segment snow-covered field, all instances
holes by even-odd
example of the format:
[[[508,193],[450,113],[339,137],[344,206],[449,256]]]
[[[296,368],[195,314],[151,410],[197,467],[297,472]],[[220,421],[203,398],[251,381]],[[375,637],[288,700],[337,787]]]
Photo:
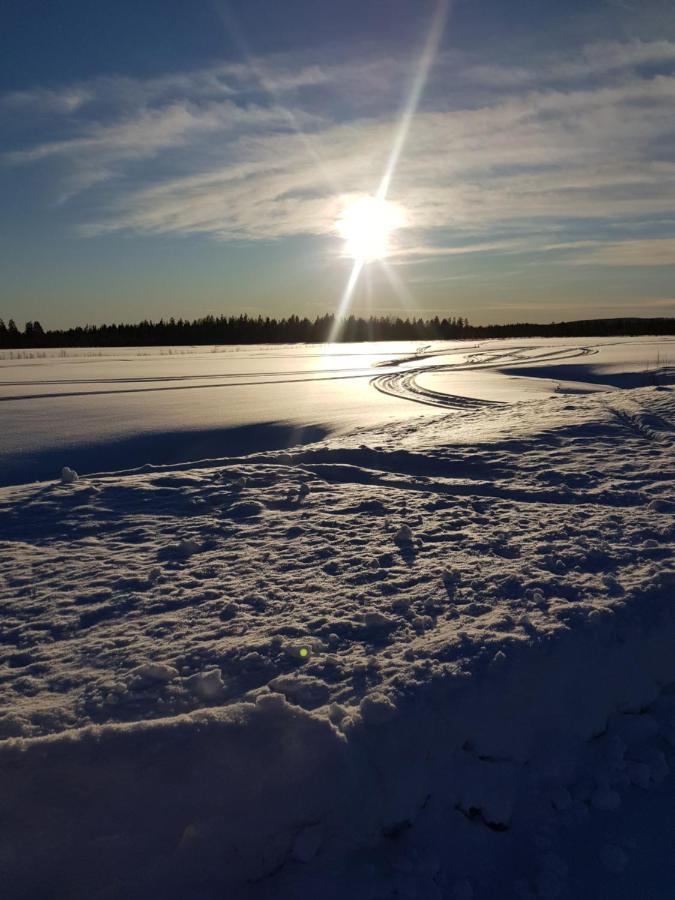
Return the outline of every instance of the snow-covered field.
[[[406,345],[73,351],[39,357],[1,359],[0,499],[0,868],[3,896],[97,898],[163,897],[244,900],[431,898],[671,898],[675,881],[675,777],[675,581],[673,340],[615,338]]]
[[[180,462],[294,445],[367,425],[375,425],[452,410],[478,408],[476,400],[521,401],[565,390],[572,380],[571,390],[602,389],[654,383],[656,370],[675,365],[675,342],[664,339],[613,339],[591,342],[575,340],[535,340],[438,343],[428,345],[421,356],[415,343],[245,347],[145,348],[36,351],[0,351],[0,485],[56,477],[65,463],[86,474],[152,463]]]

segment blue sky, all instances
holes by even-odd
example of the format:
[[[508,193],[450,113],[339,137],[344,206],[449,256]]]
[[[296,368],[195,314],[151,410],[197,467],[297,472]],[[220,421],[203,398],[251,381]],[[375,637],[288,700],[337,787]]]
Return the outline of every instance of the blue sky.
[[[388,259],[365,266],[349,302],[357,313],[467,316],[472,322],[541,321],[630,314],[675,315],[675,19],[671,0],[456,0],[443,9],[428,0],[185,2],[158,0],[103,2],[9,0],[0,10],[0,257],[3,275],[0,317],[39,320],[46,326],[231,312],[316,315],[339,308],[352,267],[336,225],[348,204],[377,191],[399,135],[400,150],[386,197],[404,213],[404,224],[391,237]],[[406,130],[400,117],[417,84],[421,91]],[[429,71],[421,78],[425,45]]]

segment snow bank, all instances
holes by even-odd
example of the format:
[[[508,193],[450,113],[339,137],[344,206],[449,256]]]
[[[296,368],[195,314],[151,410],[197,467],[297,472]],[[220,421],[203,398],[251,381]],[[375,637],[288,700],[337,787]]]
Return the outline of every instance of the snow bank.
[[[74,483],[0,489],[0,674],[0,760],[3,896],[234,898],[244,900],[415,897],[433,898],[554,897],[576,882],[574,853],[564,853],[559,833],[588,819],[617,817],[633,791],[663,789],[674,761],[675,699],[672,443],[675,408],[670,390],[649,388],[630,392],[558,398],[356,433],[338,441],[221,463],[89,478]],[[605,877],[630,869],[631,848],[618,828],[596,847]]]
[[[254,703],[239,703],[157,721],[86,728],[49,737],[3,742],[0,763],[6,776],[3,800],[5,896],[166,896],[187,897],[198,887],[209,890],[207,896],[298,897],[320,878],[323,897],[379,897],[378,889],[394,889],[406,880],[387,855],[402,833],[419,828],[432,861],[426,874],[417,860],[412,879],[433,897],[468,878],[479,896],[493,896],[505,877],[534,884],[540,874],[527,846],[553,813],[589,805],[598,810],[614,810],[627,783],[648,787],[664,778],[675,741],[675,622],[670,601],[651,599],[651,624],[634,637],[635,612],[558,638],[547,647],[515,649],[476,678],[455,671],[391,697],[378,692],[366,694],[358,708],[335,724],[324,712],[309,712],[289,702],[281,693],[261,692]],[[376,862],[365,885],[355,859],[367,847]],[[609,869],[618,867],[620,853],[606,851]],[[148,671],[143,677],[169,677],[171,673]]]

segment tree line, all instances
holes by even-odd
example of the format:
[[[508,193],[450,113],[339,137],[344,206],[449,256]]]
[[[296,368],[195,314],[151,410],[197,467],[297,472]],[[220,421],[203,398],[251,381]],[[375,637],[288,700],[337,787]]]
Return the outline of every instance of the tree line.
[[[463,316],[425,319],[382,317],[363,318],[351,315],[340,320],[338,328],[333,314],[319,316],[312,320],[294,315],[282,318],[243,316],[207,316],[191,320],[170,318],[129,324],[84,325],[66,329],[44,330],[39,321],[28,321],[21,331],[12,318],[6,323],[0,318],[0,347],[9,349],[77,347],[292,343],[322,343],[332,338],[342,342],[409,340],[417,341],[519,337],[582,337],[636,335],[675,335],[675,318],[644,318],[636,317],[595,319],[543,324],[526,323],[474,326]]]

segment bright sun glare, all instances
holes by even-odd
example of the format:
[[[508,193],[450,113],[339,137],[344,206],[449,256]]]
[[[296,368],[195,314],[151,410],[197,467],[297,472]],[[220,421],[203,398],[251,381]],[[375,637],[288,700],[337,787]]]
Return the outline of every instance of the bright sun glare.
[[[337,231],[345,242],[345,254],[362,262],[384,259],[390,252],[389,238],[392,232],[404,224],[404,216],[402,210],[398,204],[372,196],[365,196],[351,202],[345,207],[337,223]]]

